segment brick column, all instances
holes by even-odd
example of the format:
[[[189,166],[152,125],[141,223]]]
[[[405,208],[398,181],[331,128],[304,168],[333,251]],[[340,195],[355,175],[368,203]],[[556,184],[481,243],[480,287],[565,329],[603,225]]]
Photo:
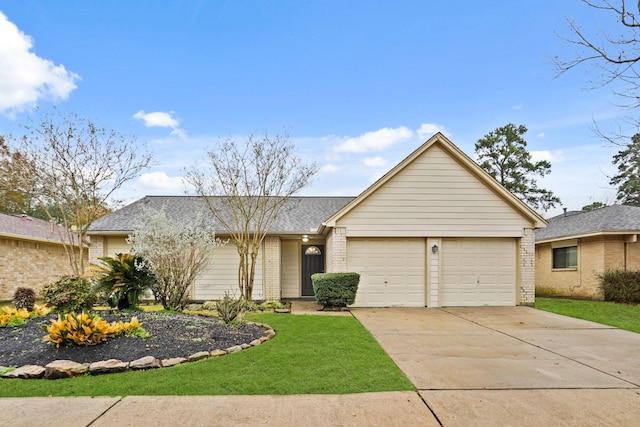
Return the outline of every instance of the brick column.
[[[265,260],[263,286],[263,294],[265,300],[281,300],[281,241],[279,237],[275,236],[266,236],[264,242]]]
[[[102,257],[106,255],[104,252],[104,236],[91,236],[90,244],[88,252],[88,263],[96,263],[98,257]]]
[[[331,259],[327,264],[331,266],[331,272],[347,272],[347,251],[346,228],[342,227],[337,227],[332,230],[331,238],[328,241],[331,245],[330,255]]]
[[[519,249],[520,291],[518,305],[533,305],[535,301],[535,234],[534,229],[526,228],[520,241]]]

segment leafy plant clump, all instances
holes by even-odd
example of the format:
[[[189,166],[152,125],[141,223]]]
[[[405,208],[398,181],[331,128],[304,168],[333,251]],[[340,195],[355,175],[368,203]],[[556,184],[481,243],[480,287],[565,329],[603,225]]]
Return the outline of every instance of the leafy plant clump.
[[[57,281],[45,286],[43,290],[43,298],[44,302],[54,307],[55,311],[60,312],[74,312],[91,308],[96,300],[95,296],[91,289],[91,285],[90,281],[83,277],[77,276],[64,276]]]
[[[231,296],[227,293],[225,293],[224,298],[216,302],[216,310],[220,319],[224,324],[233,325],[242,323],[242,315],[246,307],[246,301]]]
[[[615,269],[608,270],[598,275],[600,282],[600,288],[603,292],[604,300],[622,303],[640,303],[640,271],[627,271]]]
[[[91,270],[96,274],[96,284],[93,289],[94,293],[103,295],[105,300],[112,308],[116,307],[121,310],[136,307],[138,306],[139,299],[145,290],[151,287],[155,281],[154,276],[145,265],[142,258],[128,253],[120,253],[113,257],[99,257],[103,264],[102,266],[92,265]]]
[[[35,291],[30,288],[18,287],[15,292],[13,298],[13,305],[18,309],[25,309],[28,311],[32,311],[35,304]]]
[[[311,276],[313,287],[317,302],[325,308],[334,308],[345,307],[354,303],[360,278],[360,274],[352,272],[347,272],[343,273],[316,273]]]
[[[34,305],[33,310],[28,312],[25,308],[5,307],[0,308],[0,327],[14,327],[19,326],[27,322],[31,318],[46,315],[50,310],[44,306]]]
[[[141,337],[148,336],[135,316],[128,322],[108,322],[96,315],[89,314],[83,311],[82,313],[66,313],[63,318],[59,314],[57,319],[51,320],[51,325],[42,327],[47,334],[42,340],[55,344],[57,348],[61,345],[69,346],[74,345],[96,345],[107,340],[107,338],[113,336],[121,334],[126,334]]]

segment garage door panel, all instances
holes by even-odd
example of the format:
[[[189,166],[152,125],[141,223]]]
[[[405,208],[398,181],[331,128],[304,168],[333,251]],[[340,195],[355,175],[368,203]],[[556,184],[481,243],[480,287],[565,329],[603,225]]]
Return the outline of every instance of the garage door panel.
[[[353,271],[362,274],[354,306],[367,307],[398,306],[407,306],[420,307],[424,306],[424,278],[425,244],[424,239],[349,239],[347,245],[347,267],[349,271]]]
[[[443,239],[441,252],[442,276],[440,295],[440,306],[450,306],[515,305],[516,281],[516,255],[514,239],[493,239],[489,238],[479,239]]]

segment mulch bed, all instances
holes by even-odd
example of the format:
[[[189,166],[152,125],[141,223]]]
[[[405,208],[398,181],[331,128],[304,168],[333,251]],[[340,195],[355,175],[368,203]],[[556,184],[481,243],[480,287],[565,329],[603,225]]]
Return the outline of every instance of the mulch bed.
[[[128,321],[131,317],[136,316],[150,336],[144,339],[133,337],[120,336],[108,338],[106,342],[93,346],[77,346],[56,348],[53,344],[41,341],[46,334],[41,327],[50,324],[49,319],[57,319],[57,315],[52,314],[45,317],[31,319],[27,324],[13,328],[5,327],[0,329],[0,366],[12,366],[37,365],[44,366],[55,360],[70,360],[80,363],[88,363],[112,359],[128,362],[147,356],[153,356],[159,360],[177,357],[187,357],[198,352],[219,349],[223,350],[236,345],[247,343],[264,336],[264,328],[251,324],[246,324],[236,328],[221,324],[218,319],[191,315],[147,312],[131,312],[123,314],[99,314],[103,319],[110,322],[119,320]]]

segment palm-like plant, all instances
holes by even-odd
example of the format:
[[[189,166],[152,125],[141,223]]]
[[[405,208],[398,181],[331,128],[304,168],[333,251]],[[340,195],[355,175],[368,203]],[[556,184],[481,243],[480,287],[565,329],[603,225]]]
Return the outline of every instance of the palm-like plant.
[[[103,294],[108,304],[112,307],[118,307],[118,309],[127,309],[138,305],[140,295],[155,282],[155,276],[150,272],[143,262],[142,258],[126,253],[120,253],[113,257],[98,257],[103,265],[92,265],[91,269],[94,274],[96,281],[94,292]]]

